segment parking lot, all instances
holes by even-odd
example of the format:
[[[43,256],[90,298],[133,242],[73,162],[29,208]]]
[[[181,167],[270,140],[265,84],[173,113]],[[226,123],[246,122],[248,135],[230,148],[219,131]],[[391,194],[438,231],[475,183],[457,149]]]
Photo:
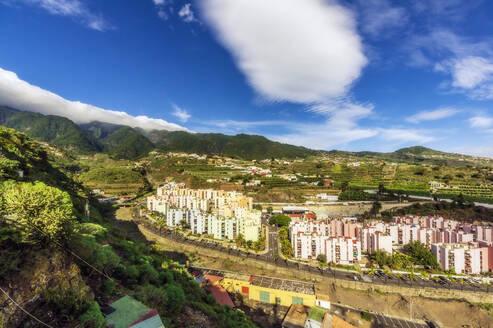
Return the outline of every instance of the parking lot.
[[[386,328],[429,328],[430,326],[426,324],[415,323],[415,322],[390,317],[381,315],[379,314],[373,314],[374,322],[371,327]]]

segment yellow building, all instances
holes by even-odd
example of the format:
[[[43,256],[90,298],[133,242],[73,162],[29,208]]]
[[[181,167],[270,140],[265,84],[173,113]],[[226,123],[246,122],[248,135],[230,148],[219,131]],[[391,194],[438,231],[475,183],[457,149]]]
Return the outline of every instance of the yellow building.
[[[224,278],[219,283],[230,293],[235,292],[240,293],[251,300],[284,306],[289,306],[292,304],[300,304],[308,306],[315,306],[316,302],[315,288],[313,284],[304,282],[284,279],[261,276],[256,276],[216,270],[205,270],[204,274],[220,275]]]

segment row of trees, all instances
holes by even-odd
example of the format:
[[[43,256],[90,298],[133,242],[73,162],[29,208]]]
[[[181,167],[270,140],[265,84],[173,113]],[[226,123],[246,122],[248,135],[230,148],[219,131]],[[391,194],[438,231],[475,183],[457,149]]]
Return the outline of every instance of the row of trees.
[[[426,246],[418,241],[407,244],[403,248],[402,253],[397,252],[391,255],[383,251],[376,251],[371,254],[371,260],[377,263],[380,268],[389,268],[395,270],[401,270],[403,269],[410,270],[419,265],[434,270],[440,270],[440,266],[436,258]]]

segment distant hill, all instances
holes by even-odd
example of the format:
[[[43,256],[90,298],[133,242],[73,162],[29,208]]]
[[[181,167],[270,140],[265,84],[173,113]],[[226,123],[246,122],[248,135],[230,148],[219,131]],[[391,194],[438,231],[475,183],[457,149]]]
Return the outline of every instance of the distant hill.
[[[222,155],[232,157],[238,157],[248,159],[285,158],[304,158],[308,156],[321,154],[322,152],[306,148],[272,141],[262,136],[256,135],[239,134],[234,136],[214,133],[189,133],[181,131],[158,131],[154,130],[145,134],[155,144],[158,149],[165,151],[172,151],[216,155]]]
[[[0,125],[2,125],[25,133],[29,136],[37,140],[50,143],[58,146],[77,150],[83,152],[95,152],[102,151],[102,147],[94,137],[87,133],[76,124],[70,120],[64,117],[49,115],[44,115],[37,113],[21,111],[7,107],[0,106]]]
[[[327,152],[328,155],[336,156],[346,158],[349,160],[373,160],[390,161],[410,163],[423,163],[433,165],[440,165],[456,167],[459,166],[488,164],[489,165],[493,164],[493,160],[488,158],[484,158],[452,153],[444,152],[435,150],[421,146],[413,146],[399,149],[393,152],[385,153],[365,151],[358,152],[354,152],[334,150]]]

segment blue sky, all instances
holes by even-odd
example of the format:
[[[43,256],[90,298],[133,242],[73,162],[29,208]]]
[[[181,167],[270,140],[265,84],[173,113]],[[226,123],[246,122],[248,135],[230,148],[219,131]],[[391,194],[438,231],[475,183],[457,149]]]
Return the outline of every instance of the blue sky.
[[[493,5],[490,1],[426,0],[409,2],[384,0],[232,0],[0,0],[0,103],[21,109],[66,116],[77,122],[97,120],[147,128],[209,132],[261,134],[275,140],[320,149],[391,151],[404,146],[421,145],[441,150],[493,157],[493,20]]]

